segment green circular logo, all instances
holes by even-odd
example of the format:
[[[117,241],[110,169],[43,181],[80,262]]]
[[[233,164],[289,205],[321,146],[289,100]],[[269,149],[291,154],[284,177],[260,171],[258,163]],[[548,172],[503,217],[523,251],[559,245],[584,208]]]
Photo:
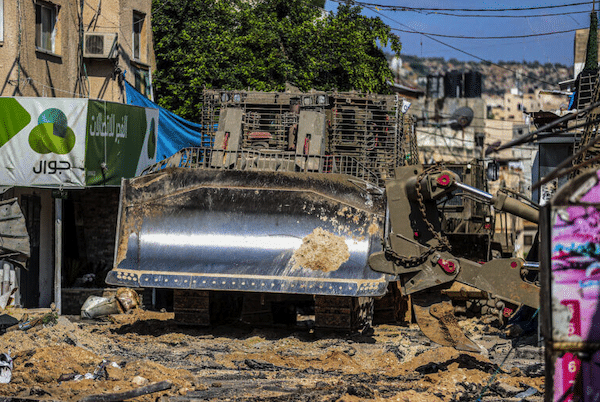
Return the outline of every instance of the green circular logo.
[[[41,154],[55,153],[56,154],[68,154],[74,147],[76,138],[74,132],[67,126],[67,118],[62,110],[55,108],[50,108],[41,113],[38,119],[38,125],[30,131],[29,140],[29,144],[34,151]]]

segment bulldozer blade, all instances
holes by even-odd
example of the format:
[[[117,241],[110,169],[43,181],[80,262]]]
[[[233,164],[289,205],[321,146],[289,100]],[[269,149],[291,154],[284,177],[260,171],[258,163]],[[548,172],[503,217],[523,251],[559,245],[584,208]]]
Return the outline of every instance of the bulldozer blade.
[[[114,267],[107,277],[107,283],[120,286],[286,293],[350,296],[380,296],[385,294],[388,282],[395,277],[371,271],[367,256],[381,249],[385,203],[382,195],[372,195],[345,176],[332,174],[170,168],[158,173],[122,181],[122,187]]]
[[[459,326],[457,318],[453,315],[453,307],[449,301],[444,301],[442,296],[438,290],[429,290],[427,293],[421,292],[411,295],[413,305],[413,309],[417,323],[422,331],[430,340],[443,346],[448,346],[460,350],[471,352],[480,353],[481,351],[480,347],[471,340],[466,335]]]

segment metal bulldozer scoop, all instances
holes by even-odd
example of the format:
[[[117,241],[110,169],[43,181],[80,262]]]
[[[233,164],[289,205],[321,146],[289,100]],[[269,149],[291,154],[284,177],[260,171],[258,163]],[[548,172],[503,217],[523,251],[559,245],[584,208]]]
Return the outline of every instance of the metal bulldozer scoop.
[[[374,272],[368,266],[368,256],[381,248],[382,224],[385,209],[383,196],[373,196],[350,181],[347,176],[317,173],[309,175],[290,172],[274,172],[170,168],[158,173],[123,181],[122,186],[115,263],[107,278],[107,283],[121,286],[287,293],[346,296],[380,296],[385,294],[388,282],[393,276]]]
[[[424,334],[431,340],[441,345],[452,347],[458,350],[473,352],[477,353],[481,352],[481,348],[465,335],[462,329],[459,327],[457,318],[454,315],[454,309],[450,301],[444,301],[440,293],[432,290],[427,292],[422,292],[412,295],[413,309],[417,323]]]

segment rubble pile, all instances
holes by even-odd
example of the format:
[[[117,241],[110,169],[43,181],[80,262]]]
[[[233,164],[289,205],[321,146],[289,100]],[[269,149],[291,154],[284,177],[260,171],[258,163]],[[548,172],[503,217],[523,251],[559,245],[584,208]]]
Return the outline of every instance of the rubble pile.
[[[433,344],[414,326],[377,325],[372,335],[343,334],[296,327],[257,328],[240,323],[209,328],[181,326],[174,321],[172,313],[151,312],[136,308],[127,313],[88,319],[72,316],[60,316],[55,320],[23,330],[8,331],[0,336],[0,352],[9,352],[13,360],[12,378],[8,384],[0,384],[0,396],[30,399],[65,401],[97,400],[99,394],[135,401],[188,401],[192,400],[277,401],[474,401],[479,397],[483,401],[542,401],[544,389],[543,353],[537,346],[502,338],[502,331],[475,321],[468,328],[476,342],[484,347],[483,354],[466,353]],[[15,318],[20,319],[25,313],[13,311]],[[504,361],[508,351],[510,358]]]

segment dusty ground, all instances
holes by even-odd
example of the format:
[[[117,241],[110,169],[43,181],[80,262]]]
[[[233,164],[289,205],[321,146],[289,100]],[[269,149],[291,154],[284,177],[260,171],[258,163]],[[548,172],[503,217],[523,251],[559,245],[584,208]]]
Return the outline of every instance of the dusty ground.
[[[13,379],[9,384],[0,384],[0,395],[20,401],[36,399],[63,401],[75,401],[94,394],[119,393],[162,381],[170,381],[171,389],[138,397],[135,401],[347,401],[428,401],[542,401],[544,388],[543,351],[535,345],[537,338],[505,339],[497,329],[474,320],[461,322],[474,341],[485,348],[482,354],[464,353],[429,343],[415,326],[378,325],[372,335],[348,335],[315,331],[308,326],[304,328],[254,328],[241,323],[210,328],[179,326],[173,320],[173,314],[136,310],[131,314],[116,315],[104,320],[81,320],[77,317],[60,317],[55,325],[40,326],[24,331],[12,331],[0,336],[0,352],[10,351],[14,359]],[[100,379],[66,380],[76,374],[93,373],[104,359],[107,367]],[[523,398],[524,390],[535,395]],[[12,311],[17,319],[23,311]]]

